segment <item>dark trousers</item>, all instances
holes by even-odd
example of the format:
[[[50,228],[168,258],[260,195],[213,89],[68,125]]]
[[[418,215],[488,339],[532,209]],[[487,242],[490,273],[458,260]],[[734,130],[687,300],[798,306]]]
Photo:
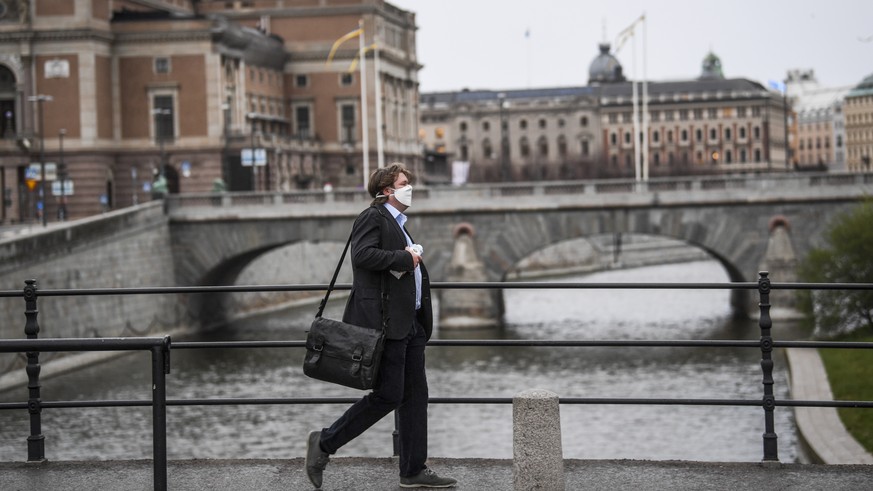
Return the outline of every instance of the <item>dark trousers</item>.
[[[379,381],[375,389],[352,406],[328,428],[322,430],[321,443],[323,449],[331,454],[358,436],[393,410],[397,409],[400,444],[400,477],[411,477],[424,470],[427,457],[427,416],[428,394],[424,356],[426,337],[423,327],[417,322],[406,338],[399,340],[386,340],[380,368]]]

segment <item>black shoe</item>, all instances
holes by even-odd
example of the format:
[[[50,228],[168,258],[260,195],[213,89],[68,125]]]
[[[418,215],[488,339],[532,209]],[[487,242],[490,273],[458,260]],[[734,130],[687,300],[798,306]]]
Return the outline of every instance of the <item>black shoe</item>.
[[[307,448],[305,460],[305,470],[310,481],[316,489],[320,488],[322,484],[322,473],[330,459],[330,455],[321,449],[320,442],[321,431],[314,431],[309,434],[307,442]]]
[[[442,477],[438,476],[433,470],[427,468],[415,476],[409,477],[401,477],[400,486],[404,488],[446,488],[455,487],[457,481],[454,479]]]

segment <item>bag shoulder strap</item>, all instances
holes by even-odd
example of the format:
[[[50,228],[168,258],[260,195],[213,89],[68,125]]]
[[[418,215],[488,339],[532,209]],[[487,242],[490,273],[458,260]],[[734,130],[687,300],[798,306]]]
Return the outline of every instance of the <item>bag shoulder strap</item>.
[[[321,317],[325,308],[331,292],[334,288],[338,275],[350,246],[352,235],[351,231],[334,272],[324,297],[321,301],[317,312],[315,318]],[[385,274],[381,274],[381,283],[382,303],[381,307],[382,311],[382,329],[387,331],[388,311],[387,305],[388,299],[388,295],[387,286],[385,282]],[[380,206],[374,206],[382,217],[387,219]],[[382,243],[382,234],[385,232],[380,221],[380,247]]]

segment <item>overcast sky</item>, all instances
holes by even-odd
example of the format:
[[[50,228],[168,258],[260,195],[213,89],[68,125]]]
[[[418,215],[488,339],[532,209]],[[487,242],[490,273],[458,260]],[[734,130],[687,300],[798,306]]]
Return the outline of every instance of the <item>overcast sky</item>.
[[[614,43],[617,35],[645,12],[647,23],[647,72],[649,80],[671,80],[693,78],[700,74],[701,62],[710,49],[720,57],[726,78],[749,78],[767,86],[768,80],[784,80],[788,69],[813,69],[822,86],[853,86],[873,72],[873,0],[650,0],[389,0],[394,5],[416,13],[418,59],[425,67],[419,72],[421,92],[473,89],[514,89],[587,85],[589,65],[598,53],[598,45],[604,38],[604,22],[608,42]],[[629,40],[617,55],[628,77],[634,73],[633,53],[634,40]],[[643,63],[641,27],[636,45],[636,72],[641,79]]]

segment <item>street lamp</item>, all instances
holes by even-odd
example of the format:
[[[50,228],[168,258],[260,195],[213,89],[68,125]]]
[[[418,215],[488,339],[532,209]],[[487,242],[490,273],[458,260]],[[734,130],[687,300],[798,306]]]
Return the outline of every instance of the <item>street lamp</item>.
[[[40,188],[40,197],[42,205],[42,209],[41,218],[43,226],[47,226],[46,217],[46,203],[45,180],[46,182],[45,167],[44,138],[44,129],[43,102],[52,102],[53,96],[40,94],[33,96],[29,96],[27,101],[37,102],[38,108],[38,114],[40,130],[40,171],[41,175]]]
[[[66,205],[65,182],[67,178],[66,166],[64,162],[63,143],[66,132],[66,129],[63,128],[59,130],[59,153],[58,174],[58,178],[60,181],[60,201],[58,209],[58,217],[59,221],[66,221]]]
[[[257,191],[258,183],[257,168],[255,154],[256,154],[255,147],[255,134],[256,130],[255,119],[257,114],[253,112],[250,112],[245,115],[250,120],[251,132],[251,143],[250,154],[252,169],[252,179],[253,177],[252,187],[253,191]]]
[[[505,120],[506,94],[502,92],[498,94],[499,110],[500,134],[500,164],[504,182],[508,182],[511,178],[511,171],[508,156],[508,146],[507,123]]]

